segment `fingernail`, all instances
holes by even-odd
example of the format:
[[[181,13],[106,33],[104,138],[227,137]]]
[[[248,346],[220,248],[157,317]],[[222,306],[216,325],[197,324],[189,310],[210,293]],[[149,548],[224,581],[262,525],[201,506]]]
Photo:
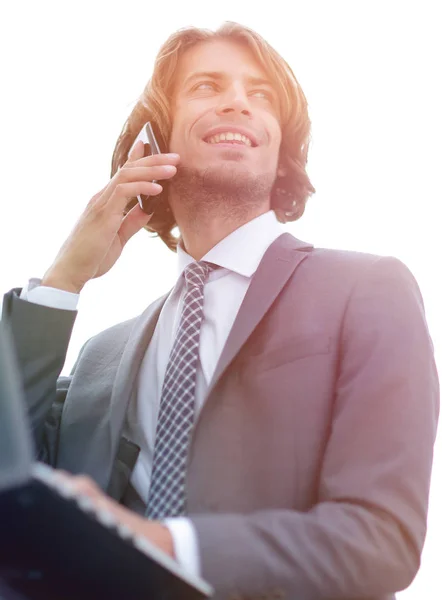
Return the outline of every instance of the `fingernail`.
[[[175,153],[168,153],[167,156],[171,158],[179,158],[179,154]]]

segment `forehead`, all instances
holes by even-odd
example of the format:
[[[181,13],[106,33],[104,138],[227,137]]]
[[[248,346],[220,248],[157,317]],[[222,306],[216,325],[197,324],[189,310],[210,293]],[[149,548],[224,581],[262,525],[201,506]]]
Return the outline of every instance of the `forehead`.
[[[177,75],[175,83],[175,88],[178,92],[185,84],[187,79],[194,74],[200,72],[220,72],[231,78],[245,77],[260,78],[264,79],[269,77],[264,68],[246,45],[233,40],[218,40],[202,41],[185,51],[178,64]]]

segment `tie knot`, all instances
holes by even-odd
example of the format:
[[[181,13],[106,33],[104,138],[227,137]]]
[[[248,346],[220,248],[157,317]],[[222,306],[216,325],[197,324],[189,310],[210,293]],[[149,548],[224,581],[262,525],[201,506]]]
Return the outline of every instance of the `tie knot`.
[[[184,275],[186,282],[187,287],[203,287],[205,283],[210,272],[218,267],[211,263],[204,261],[199,262],[195,262],[188,265],[184,271]]]

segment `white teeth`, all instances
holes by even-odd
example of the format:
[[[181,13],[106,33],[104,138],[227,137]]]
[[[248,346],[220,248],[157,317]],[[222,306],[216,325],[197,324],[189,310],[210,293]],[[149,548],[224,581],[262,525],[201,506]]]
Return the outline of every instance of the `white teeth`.
[[[230,132],[223,133],[217,134],[207,139],[207,142],[213,144],[226,141],[239,141],[243,143],[248,146],[252,146],[251,140],[247,137],[239,133],[235,132],[236,133]]]

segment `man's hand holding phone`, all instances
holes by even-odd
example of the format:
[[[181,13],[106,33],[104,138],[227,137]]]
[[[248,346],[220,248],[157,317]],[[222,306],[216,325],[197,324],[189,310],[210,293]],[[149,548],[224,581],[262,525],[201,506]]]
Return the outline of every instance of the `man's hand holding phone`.
[[[153,181],[171,179],[175,174],[179,159],[178,154],[154,154],[144,158],[144,143],[140,141],[133,146],[126,162],[112,178],[105,188],[92,197],[71,233],[61,248],[54,262],[43,277],[42,285],[79,293],[87,282],[108,272],[118,259],[125,245],[130,238],[148,223],[152,215],[145,214],[138,203],[124,216],[124,212],[129,199],[141,195],[155,196],[161,193],[163,187]]]

